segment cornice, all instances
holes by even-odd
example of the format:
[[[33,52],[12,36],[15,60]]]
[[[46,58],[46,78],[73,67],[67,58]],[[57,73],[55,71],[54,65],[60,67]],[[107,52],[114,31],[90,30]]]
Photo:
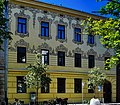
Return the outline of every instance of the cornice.
[[[83,18],[90,17],[97,19],[104,19],[104,17],[95,15],[93,14],[88,13],[81,11],[68,8],[64,7],[51,4],[45,3],[40,1],[30,0],[8,0],[12,3],[19,4],[23,6],[26,6],[35,8],[49,11],[56,12],[58,13],[58,11],[61,15],[61,13],[65,15],[65,14],[67,15],[76,16],[74,17],[79,17]]]

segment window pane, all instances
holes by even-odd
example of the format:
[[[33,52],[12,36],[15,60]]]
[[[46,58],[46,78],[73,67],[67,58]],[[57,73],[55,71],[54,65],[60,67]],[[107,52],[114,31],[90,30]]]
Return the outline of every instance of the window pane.
[[[44,28],[42,28],[41,33],[42,36],[46,35],[45,34]]]
[[[24,47],[18,47],[17,50],[17,62],[20,63],[26,63],[26,48]]]
[[[24,82],[24,77],[22,76],[18,76],[17,79],[17,93],[26,93],[26,84]]]
[[[79,54],[75,53],[75,67],[81,67],[81,54]]]
[[[21,23],[26,23],[26,18],[18,18],[18,22]]]
[[[94,36],[92,35],[88,35],[88,43],[90,44],[94,44]]]
[[[65,39],[65,26],[63,25],[58,25],[58,39]]]
[[[20,18],[19,16],[18,21],[18,30],[17,28],[18,32],[18,33],[22,33],[26,34],[26,28],[27,30],[26,26],[27,28],[26,22],[26,18]]]
[[[49,23],[47,22],[41,22],[41,36],[44,36],[49,37]]]
[[[60,93],[65,93],[65,78],[57,78],[57,92]]]
[[[77,93],[82,93],[82,79],[74,79],[74,92]]]
[[[42,63],[44,64],[48,64],[49,66],[49,51],[47,50],[42,50]]]
[[[27,26],[23,25],[23,33],[26,33],[26,27]]]
[[[49,31],[47,27],[46,29],[46,35],[48,38],[49,35]]]
[[[81,42],[81,29],[79,28],[75,28],[74,31],[74,37],[75,39],[73,40],[80,42]]]
[[[95,62],[94,55],[89,55],[88,62],[88,67],[91,68],[95,67]]]
[[[65,66],[65,52],[63,52],[59,51],[58,54],[58,66]]]
[[[21,24],[18,24],[18,32],[21,33]]]
[[[41,93],[49,93],[49,84],[45,84],[45,86],[41,87]]]

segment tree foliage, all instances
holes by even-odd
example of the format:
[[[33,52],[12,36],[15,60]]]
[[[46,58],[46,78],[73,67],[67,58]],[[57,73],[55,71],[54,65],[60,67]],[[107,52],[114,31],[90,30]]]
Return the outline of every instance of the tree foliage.
[[[104,73],[103,72],[103,71],[98,68],[92,68],[88,73],[89,80],[88,83],[89,88],[94,90],[95,92],[95,88],[98,86],[103,86],[105,82],[106,78],[106,74]]]
[[[27,68],[27,70],[29,70],[26,76],[25,77],[25,83],[26,83],[28,87],[32,88],[36,88],[37,102],[38,100],[38,89],[42,88],[40,87],[45,87],[47,83],[48,84],[51,83],[51,80],[49,76],[49,73],[47,73],[48,68],[46,64],[44,64],[46,65],[42,64],[42,57],[40,53],[37,53],[36,55],[36,59],[34,65],[32,65],[30,64]]]
[[[120,19],[113,19],[111,18],[103,20],[102,19],[98,20],[97,20],[90,18],[86,19],[88,20],[83,21],[83,25],[85,25],[85,30],[86,34],[98,35],[101,36],[100,42],[101,40],[101,42],[104,46],[105,47],[108,49],[110,48],[114,49],[114,51],[115,55],[113,55],[110,59],[108,63],[108,59],[106,62],[108,66],[108,68],[111,68],[112,66],[117,64],[118,62],[119,64],[120,52]]]
[[[107,14],[111,15],[115,18],[120,18],[120,0],[106,0],[108,1],[106,5],[102,7],[99,11],[100,14],[101,12],[101,15],[107,15]],[[99,1],[105,1],[103,0],[96,0]]]
[[[0,51],[2,48],[1,47],[4,41],[4,39],[8,39],[11,40],[12,39],[11,36],[12,33],[8,31],[8,25],[6,24],[8,21],[8,19],[6,19],[5,14],[8,14],[6,12],[8,11],[5,11],[5,6],[7,6],[7,2],[3,1],[5,0],[0,0]]]
[[[106,69],[110,68],[114,65],[118,65],[116,64],[120,63],[120,35],[120,1],[118,0],[108,0],[108,2],[105,7],[104,5],[99,12],[100,13],[103,15],[104,13],[104,15],[109,14],[113,16],[113,18],[105,18],[97,19],[87,18],[86,20],[82,21],[84,23],[81,25],[85,26],[85,34],[99,35],[101,39],[100,40],[103,45],[108,49],[109,49],[109,48],[114,50],[114,55],[109,59],[111,60],[107,60],[105,65],[107,64],[108,68],[107,66]],[[99,1],[104,1],[102,0],[96,0]]]

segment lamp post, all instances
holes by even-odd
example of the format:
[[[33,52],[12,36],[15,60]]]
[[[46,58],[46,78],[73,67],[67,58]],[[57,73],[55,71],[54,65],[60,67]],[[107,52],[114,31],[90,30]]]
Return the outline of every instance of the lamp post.
[[[8,93],[7,89],[8,85],[8,39],[5,39],[4,42],[4,61],[5,67],[4,65],[5,71],[5,101],[6,105],[8,105]],[[8,0],[5,0],[5,18],[8,19]],[[7,29],[6,27],[6,31],[8,31],[8,20],[6,23]]]
[[[84,103],[83,100],[84,95],[83,92],[84,86],[84,82],[82,82],[82,105]]]
[[[100,84],[98,87],[98,91],[101,92],[102,90],[102,86]],[[102,97],[100,93],[100,97],[101,99],[100,100],[102,101]]]

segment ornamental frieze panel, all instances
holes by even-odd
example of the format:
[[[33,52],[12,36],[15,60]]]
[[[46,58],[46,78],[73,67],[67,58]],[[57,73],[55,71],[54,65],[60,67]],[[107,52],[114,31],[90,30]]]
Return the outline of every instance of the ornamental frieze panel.
[[[32,48],[28,48],[27,52],[29,53],[33,53],[33,54],[38,50],[36,50],[34,45],[33,44]]]
[[[108,51],[107,49],[103,55],[103,57],[110,57],[111,55]]]
[[[29,43],[28,43],[22,39],[20,39],[20,40],[15,42],[14,46],[9,46],[8,50],[14,52],[18,51],[17,50],[17,47],[26,47],[28,53],[29,51],[30,53]]]
[[[49,22],[51,25],[53,20],[50,18],[48,18],[45,14],[43,17],[38,17],[38,21],[41,22],[42,21]]]
[[[91,47],[95,47],[96,45],[95,41],[94,44],[91,44],[87,42],[87,45]]]
[[[98,60],[100,61],[104,61],[104,59],[100,53],[98,56]]]
[[[16,52],[18,50],[14,47],[11,46],[7,49],[12,52]]]
[[[56,47],[56,52],[61,51],[65,52],[67,57],[68,48],[67,48],[62,44],[60,44],[60,45]]]
[[[112,56],[108,51],[107,49],[104,54],[101,56],[101,60],[104,61],[104,58],[107,57],[111,57]]]
[[[68,57],[73,57],[73,54],[71,50],[69,50],[67,56]]]
[[[49,50],[50,55],[52,53],[52,49],[48,44],[44,42],[45,43],[43,43],[39,46],[38,47],[37,51],[41,52],[41,49],[44,49]]]
[[[73,54],[73,57],[75,53],[78,53],[82,55],[83,56],[84,51],[80,50],[82,49],[78,47],[76,48],[74,49],[76,50],[72,50]]]
[[[67,20],[68,18],[69,23],[69,27],[71,30],[72,22],[72,21],[74,18],[70,16],[66,15]]]
[[[57,20],[54,22],[57,27],[58,24],[65,25],[66,29],[68,25],[68,23],[66,21],[65,23],[63,19],[59,19],[59,21]]]
[[[90,49],[89,51],[88,49],[87,55],[94,55],[96,59],[98,59],[97,54],[97,52],[92,49]]]
[[[85,52],[80,49],[82,48],[76,47],[78,48],[74,48],[76,49],[71,52],[76,53],[84,54],[83,53]]]
[[[18,40],[20,41],[16,41],[16,43],[14,45],[17,50],[17,47],[26,47],[27,51],[29,47],[29,43],[28,43],[22,39]]]
[[[41,10],[33,8],[27,7],[26,6],[27,10],[29,10],[33,15],[33,28],[35,28],[36,22],[36,15],[41,12]]]
[[[50,54],[51,55],[57,56],[56,55],[58,54],[56,54],[54,49],[53,48]]]

